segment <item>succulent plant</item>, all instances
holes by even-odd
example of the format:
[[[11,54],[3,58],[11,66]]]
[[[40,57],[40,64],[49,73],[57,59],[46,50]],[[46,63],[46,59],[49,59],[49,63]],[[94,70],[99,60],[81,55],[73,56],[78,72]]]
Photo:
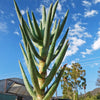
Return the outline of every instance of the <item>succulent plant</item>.
[[[64,57],[69,45],[68,40],[66,42],[66,38],[68,33],[69,27],[67,30],[61,41],[58,46],[56,50],[55,49],[56,42],[61,34],[63,30],[63,28],[66,22],[69,10],[68,9],[63,20],[61,24],[60,25],[60,20],[59,20],[57,25],[57,20],[55,20],[54,25],[52,25],[57,7],[59,1],[57,0],[55,4],[51,4],[49,9],[47,17],[46,16],[46,10],[44,6],[43,7],[42,15],[42,19],[39,26],[38,24],[35,17],[33,11],[32,14],[32,21],[31,19],[28,11],[27,10],[27,15],[29,26],[26,22],[21,14],[21,13],[15,1],[15,0],[14,1],[14,3],[18,18],[20,22],[20,28],[24,44],[24,48],[21,43],[20,45],[21,49],[24,56],[27,67],[28,70],[30,75],[33,87],[33,89],[31,86],[24,70],[20,61],[19,62],[20,67],[24,82],[25,85],[27,90],[34,100],[50,100],[50,99],[56,90],[59,83],[62,75],[64,71],[66,65],[63,66],[59,71],[59,73],[56,78],[52,85],[50,83],[58,70]],[[52,61],[54,61],[54,59],[56,59],[48,76],[47,75],[47,71]],[[46,87],[50,84],[51,85],[46,91]]]

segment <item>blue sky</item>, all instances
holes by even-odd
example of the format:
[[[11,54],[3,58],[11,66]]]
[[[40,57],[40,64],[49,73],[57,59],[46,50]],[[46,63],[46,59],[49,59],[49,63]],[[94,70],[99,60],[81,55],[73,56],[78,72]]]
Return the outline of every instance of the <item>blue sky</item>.
[[[68,38],[70,41],[70,45],[62,64],[63,65],[67,62],[69,67],[73,62],[79,62],[86,71],[87,88],[86,91],[94,90],[92,89],[96,88],[96,81],[98,77],[98,75],[97,71],[99,70],[100,64],[100,0],[91,0],[91,2],[88,0],[59,0],[59,2],[55,17],[55,19],[59,20],[60,18],[62,22],[62,20],[68,8],[69,10],[69,14],[67,22],[62,33],[62,34],[57,42],[57,44],[58,44],[64,34],[66,29],[69,27],[70,29],[69,33]],[[13,77],[17,77],[22,78],[21,75],[20,69],[18,63],[19,58],[24,65],[25,65],[22,53],[21,52],[19,44],[21,42],[22,44],[22,40],[21,33],[19,27],[19,23],[15,10],[13,2],[13,0],[0,0],[0,79],[10,78]],[[27,20],[26,14],[26,10],[29,10],[29,12],[33,11],[38,22],[39,23],[41,19],[42,7],[42,5],[45,5],[47,13],[51,2],[55,3],[56,0],[16,0],[17,3],[25,20]],[[61,95],[61,91],[59,91],[60,87],[59,85],[58,91],[58,95]]]

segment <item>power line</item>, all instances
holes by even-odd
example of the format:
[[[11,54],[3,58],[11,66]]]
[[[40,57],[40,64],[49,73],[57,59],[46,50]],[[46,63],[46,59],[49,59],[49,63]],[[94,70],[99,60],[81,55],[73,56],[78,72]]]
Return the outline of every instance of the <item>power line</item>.
[[[100,58],[100,57],[94,57],[96,58],[91,58],[83,60],[79,60],[81,63],[81,61],[84,62],[82,61],[93,60],[99,58]]]
[[[87,64],[90,63],[93,64],[94,63],[100,62],[100,60],[97,60],[97,61],[90,61],[90,62],[85,62],[85,64]],[[81,64],[84,64],[84,63],[81,63]],[[92,62],[92,63],[91,62]]]
[[[89,61],[84,63],[83,61],[92,60],[99,58],[100,58],[100,57],[96,57],[94,58],[87,59],[78,61],[83,63],[80,64],[85,65],[90,65],[94,63],[96,63],[100,64],[100,63],[97,62],[100,62],[100,60],[94,61]],[[14,75],[20,75],[18,74],[22,75],[21,74],[20,72],[14,72],[16,73],[4,74],[0,74],[0,78],[6,76],[11,75],[9,76]]]
[[[21,73],[17,72],[13,73],[7,74],[0,74],[0,78],[3,77],[8,76],[11,75],[9,76],[16,75],[21,75]]]

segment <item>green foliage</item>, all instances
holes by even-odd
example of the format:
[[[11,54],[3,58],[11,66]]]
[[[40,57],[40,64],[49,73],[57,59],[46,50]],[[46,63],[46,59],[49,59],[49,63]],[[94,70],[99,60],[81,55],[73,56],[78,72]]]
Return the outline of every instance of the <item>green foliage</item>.
[[[97,99],[100,99],[100,93],[99,93],[96,95]]]
[[[64,36],[58,46],[56,50],[55,49],[56,42],[62,32],[67,19],[69,10],[66,13],[63,21],[61,24],[59,19],[58,24],[56,19],[52,29],[51,28],[52,24],[55,14],[59,0],[57,0],[55,4],[51,4],[49,10],[47,17],[46,14],[46,10],[44,6],[43,5],[42,19],[40,23],[40,26],[38,26],[38,24],[36,20],[36,18],[33,12],[32,13],[32,20],[29,13],[27,10],[27,15],[29,26],[28,25],[21,14],[21,13],[15,1],[15,0],[14,1],[14,3],[18,18],[20,22],[20,28],[23,40],[24,46],[24,48],[21,43],[20,45],[23,55],[24,56],[28,71],[30,75],[31,80],[33,87],[33,89],[30,84],[20,61],[19,62],[20,67],[25,85],[27,90],[34,100],[49,100],[52,96],[56,90],[59,83],[62,75],[65,69],[66,64],[62,69],[57,73],[59,73],[55,80],[51,85],[47,91],[46,88],[49,85],[60,66],[67,50],[69,45],[68,41],[66,41],[66,38],[68,33],[69,27],[67,30]],[[47,69],[49,68],[50,64],[56,57],[56,59],[54,64],[52,67],[50,74],[47,77]]]
[[[98,72],[99,75],[97,76],[99,76],[96,83],[97,86],[100,86],[100,69]]]
[[[96,94],[97,95],[92,95],[91,92],[89,92],[79,98],[79,100],[100,100],[100,93]]]
[[[61,83],[63,84],[61,86],[63,90],[63,98],[67,98],[72,99],[72,94],[73,96],[73,100],[77,100],[78,98],[78,88],[82,89],[86,87],[86,79],[84,78],[86,73],[85,74],[85,69],[84,71],[79,63],[74,63],[70,66],[72,67],[70,68],[67,67],[64,72],[62,78]]]

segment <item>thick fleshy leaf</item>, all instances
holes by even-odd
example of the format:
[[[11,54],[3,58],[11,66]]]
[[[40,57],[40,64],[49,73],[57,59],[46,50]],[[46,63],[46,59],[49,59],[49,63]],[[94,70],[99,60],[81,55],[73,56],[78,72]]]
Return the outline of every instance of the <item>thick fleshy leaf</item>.
[[[20,24],[20,28],[23,40],[24,44],[25,50],[27,50],[27,41],[25,37],[24,32]]]
[[[42,39],[42,35],[38,25],[35,17],[33,12],[32,11],[32,16],[34,27],[35,32],[38,38],[41,39]]]
[[[31,32],[27,24],[23,18],[19,9],[15,1],[15,0],[14,1],[14,3],[17,14],[19,20],[21,25],[22,25],[22,18],[23,20],[23,24],[26,26],[24,26],[26,30],[27,34],[29,34],[29,35],[34,42],[39,43],[38,39],[37,39],[34,37],[33,37]],[[40,41],[40,43],[41,43],[41,42]]]
[[[57,88],[60,81],[62,75],[65,69],[66,65],[61,69],[61,70],[56,78],[56,79],[49,89],[47,91],[45,96],[43,100],[49,100],[53,95]]]
[[[36,50],[29,37],[28,34],[25,34],[25,30],[24,25],[21,26],[23,27],[20,26],[21,29],[23,34],[24,34],[24,35],[26,39],[28,43],[29,41],[29,44],[33,53],[38,59],[43,60],[39,55]],[[23,24],[23,20],[22,23]]]
[[[22,51],[26,64],[27,64],[28,58],[26,53],[21,43],[20,42],[20,47]]]
[[[29,72],[28,62],[28,58],[26,52],[25,53],[24,49],[20,43],[20,47],[22,51],[24,58]],[[34,57],[33,55],[32,57],[33,61],[35,65],[39,65],[38,64],[35,58]],[[43,78],[38,71],[36,67],[36,73],[39,78]]]
[[[27,90],[32,97],[35,97],[36,96],[34,92],[33,93],[33,89],[28,80],[25,73],[21,63],[19,60],[19,63],[21,71],[23,78],[24,83]]]
[[[32,85],[33,83],[34,88],[38,94],[41,94],[41,91],[39,85],[36,71],[36,67],[32,58],[32,57],[29,45],[27,47],[28,61],[29,72],[31,77]]]
[[[53,35],[55,30],[56,30],[56,26],[57,20],[55,20],[51,33],[51,35]]]
[[[57,28],[52,42],[50,47],[46,61],[44,68],[44,70],[46,70],[51,62],[52,60],[52,58],[55,46],[58,33],[58,31],[60,24],[60,20],[59,20]]]
[[[44,47],[47,47],[49,45],[50,39],[50,21],[51,17],[52,9],[53,4],[51,4],[49,9],[48,16],[46,22],[46,26],[45,24],[46,28],[45,26],[44,36],[43,43]]]
[[[54,18],[57,7],[59,0],[57,0],[54,6],[53,6],[51,18],[51,23],[50,23],[51,25]]]
[[[20,22],[21,25],[22,23],[22,16],[20,11],[15,0],[14,1],[15,9],[17,13],[18,18]]]
[[[51,33],[50,40],[50,45],[52,41],[56,30],[56,26],[57,20],[55,20]]]
[[[57,56],[62,48],[66,39],[69,29],[70,28],[68,28],[64,36],[58,46],[53,56],[52,55],[52,60],[54,60]],[[68,39],[68,41],[69,41],[69,40]]]
[[[53,68],[52,68],[50,73],[47,77],[44,84],[43,84],[42,88],[45,88],[47,85],[48,87],[48,85],[51,81],[56,73],[56,72],[60,65],[64,57],[68,47],[68,43],[66,42],[58,56],[53,66]]]
[[[46,10],[44,6],[43,6],[42,10],[43,8],[42,15],[42,23],[44,29],[46,22]]]
[[[69,10],[68,9],[63,20],[61,26],[59,30],[58,37],[59,37],[63,29],[67,19]]]
[[[36,36],[32,22],[28,11],[27,12],[27,16],[30,28],[32,33],[33,33],[33,37],[38,41],[37,37]]]

